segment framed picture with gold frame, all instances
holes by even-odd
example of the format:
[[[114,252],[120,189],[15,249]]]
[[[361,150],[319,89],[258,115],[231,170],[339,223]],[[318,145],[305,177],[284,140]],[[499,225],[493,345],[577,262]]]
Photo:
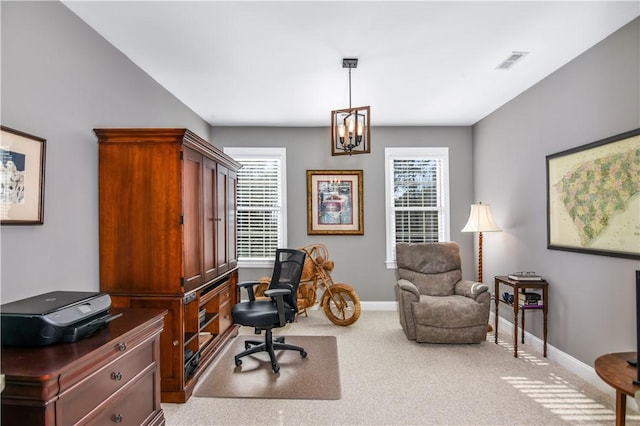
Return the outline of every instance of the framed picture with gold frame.
[[[634,259],[640,259],[640,128],[551,155],[546,156],[547,180],[547,249],[560,250]]]
[[[45,139],[3,126],[0,126],[1,137],[0,142],[0,224],[5,225],[24,225],[43,224],[44,189]]]
[[[307,170],[307,234],[312,235],[364,235],[363,210],[363,170]]]

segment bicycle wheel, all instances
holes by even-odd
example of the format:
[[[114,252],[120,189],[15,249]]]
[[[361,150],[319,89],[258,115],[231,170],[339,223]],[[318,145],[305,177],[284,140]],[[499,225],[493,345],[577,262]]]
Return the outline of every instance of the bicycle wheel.
[[[334,325],[347,326],[356,322],[360,315],[361,310],[359,298],[351,286],[343,283],[335,283],[325,290],[322,299],[321,305],[325,314]]]

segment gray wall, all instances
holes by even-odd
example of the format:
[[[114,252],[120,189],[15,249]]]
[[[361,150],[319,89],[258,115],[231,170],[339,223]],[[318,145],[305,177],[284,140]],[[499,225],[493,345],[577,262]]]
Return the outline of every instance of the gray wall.
[[[640,19],[632,22],[474,126],[474,191],[478,199],[491,204],[497,220],[505,232],[485,235],[484,252],[486,276],[522,270],[534,270],[547,278],[550,284],[549,340],[550,344],[590,365],[598,355],[610,352],[635,350],[635,270],[640,268],[640,262],[626,259],[551,250],[546,249],[546,156],[640,127]],[[542,338],[542,322],[538,313],[530,313],[526,328]],[[512,318],[502,310],[501,315]]]
[[[451,239],[460,242],[464,276],[470,279],[475,279],[475,261],[473,251],[473,235],[460,232],[467,220],[472,199],[472,160],[471,127],[373,127],[371,136],[372,144],[371,154],[331,157],[330,128],[271,128],[213,127],[212,139],[216,145],[240,147],[286,147],[287,152],[288,242],[289,247],[299,247],[313,243],[325,243],[336,266],[331,276],[335,282],[344,282],[353,286],[362,301],[394,301],[395,270],[385,269],[385,240],[384,147],[449,147],[451,226]],[[306,173],[307,169],[334,170],[363,170],[364,214],[364,236],[319,235],[307,235],[307,222]],[[257,278],[271,273],[260,269],[241,269],[240,280]]]
[[[0,230],[1,246],[1,301],[6,302],[53,290],[77,290],[94,291],[99,289],[98,242],[98,147],[92,128],[109,127],[186,127],[206,138],[210,129],[206,123],[97,34],[59,2],[2,2],[1,6],[1,124],[47,139],[46,156],[44,224],[39,226],[2,226]]]

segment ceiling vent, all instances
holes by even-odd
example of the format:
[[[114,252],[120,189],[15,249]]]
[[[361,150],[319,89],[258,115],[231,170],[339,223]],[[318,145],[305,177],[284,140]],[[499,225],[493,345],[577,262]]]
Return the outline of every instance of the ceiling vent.
[[[520,60],[530,52],[514,51],[502,62],[497,66],[497,69],[502,69],[504,70],[509,69],[515,64],[520,61]]]

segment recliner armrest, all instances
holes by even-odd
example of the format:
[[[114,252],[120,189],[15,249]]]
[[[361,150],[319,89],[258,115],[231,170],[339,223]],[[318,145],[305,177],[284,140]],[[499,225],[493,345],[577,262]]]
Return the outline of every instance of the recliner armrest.
[[[462,280],[455,284],[454,294],[459,295],[465,296],[471,298],[475,300],[481,294],[488,291],[488,287],[482,283],[468,280]]]
[[[287,289],[269,289],[264,292],[265,296],[267,296],[273,299],[275,298],[276,303],[276,307],[278,312],[280,326],[284,326],[286,323],[284,308],[284,296],[290,294],[291,294],[291,290]]]
[[[419,299],[420,295],[420,293],[417,287],[411,282],[405,279],[401,279],[397,281],[398,288],[402,291],[408,292],[412,294],[417,298]]]
[[[256,301],[254,287],[259,284],[260,284],[260,281],[246,281],[237,284],[238,289],[239,288],[245,288],[247,291],[249,298],[250,301]]]

